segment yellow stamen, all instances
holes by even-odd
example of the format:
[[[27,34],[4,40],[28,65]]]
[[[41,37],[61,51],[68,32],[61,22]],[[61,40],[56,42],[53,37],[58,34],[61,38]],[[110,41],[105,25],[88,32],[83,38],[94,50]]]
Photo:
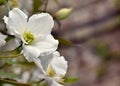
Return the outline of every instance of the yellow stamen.
[[[47,72],[47,75],[52,77],[55,76],[55,72],[53,68],[49,65]]]
[[[29,44],[34,41],[34,37],[33,34],[32,34],[29,32],[24,32],[23,36],[25,41]]]

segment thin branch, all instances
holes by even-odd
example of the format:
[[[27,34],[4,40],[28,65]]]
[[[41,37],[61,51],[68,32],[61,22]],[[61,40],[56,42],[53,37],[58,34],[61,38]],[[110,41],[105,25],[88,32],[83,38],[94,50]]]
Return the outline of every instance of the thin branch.
[[[0,82],[4,84],[5,83],[12,84],[18,86],[33,86],[28,83],[24,83],[18,82],[16,80],[8,79],[1,79],[0,77]]]
[[[47,10],[48,3],[48,0],[46,0],[44,5],[45,5],[44,9],[42,10],[45,11]]]

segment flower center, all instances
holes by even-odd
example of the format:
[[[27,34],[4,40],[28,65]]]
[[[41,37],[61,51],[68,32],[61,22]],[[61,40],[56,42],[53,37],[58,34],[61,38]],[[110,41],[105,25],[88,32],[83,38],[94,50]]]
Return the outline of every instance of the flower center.
[[[55,72],[53,68],[49,65],[47,71],[47,75],[52,77],[55,76]]]
[[[34,41],[34,35],[29,32],[24,32],[23,36],[25,41],[29,44]]]

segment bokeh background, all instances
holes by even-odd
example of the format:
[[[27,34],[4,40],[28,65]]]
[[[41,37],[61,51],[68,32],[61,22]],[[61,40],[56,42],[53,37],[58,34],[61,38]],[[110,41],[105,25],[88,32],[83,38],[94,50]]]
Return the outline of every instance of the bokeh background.
[[[77,77],[79,78],[79,80],[72,84],[67,85],[70,86],[120,86],[120,37],[120,28],[119,30],[120,24],[119,14],[120,4],[120,0],[58,0],[60,1],[60,5],[58,6],[54,6],[51,1],[50,8],[53,11],[57,11],[55,10],[61,8],[65,7],[69,7],[73,8],[73,10],[71,16],[66,19],[62,21],[61,29],[54,30],[59,36],[65,39],[73,42],[76,46],[67,46],[61,45],[59,50],[64,57],[68,60],[69,64],[68,76]]]
[[[67,76],[70,77],[75,77],[79,79],[74,83],[66,85],[69,86],[120,86],[120,16],[120,0],[57,0],[60,2],[57,4],[53,1],[55,0],[49,0],[47,11],[52,12],[50,13],[55,14],[59,9],[64,8],[71,8],[73,9],[71,14],[67,19],[60,21],[61,23],[61,28],[58,28],[58,24],[56,22],[52,33],[55,37],[59,37],[63,39],[67,40],[73,43],[73,45],[60,44],[59,49],[58,49],[61,53],[66,59],[69,63],[69,68]],[[28,13],[28,14],[32,12],[32,6],[31,8],[32,0],[19,0],[20,2],[20,8],[27,11],[24,12]],[[0,27],[2,28],[2,24]]]

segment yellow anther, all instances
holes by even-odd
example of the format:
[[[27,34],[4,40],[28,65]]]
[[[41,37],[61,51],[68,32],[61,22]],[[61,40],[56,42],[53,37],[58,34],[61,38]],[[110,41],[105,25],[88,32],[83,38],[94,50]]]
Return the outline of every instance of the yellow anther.
[[[49,65],[47,72],[47,75],[52,77],[55,76],[55,72],[53,68]]]
[[[34,37],[33,34],[32,34],[29,32],[24,32],[23,36],[25,41],[29,44],[34,41]]]

